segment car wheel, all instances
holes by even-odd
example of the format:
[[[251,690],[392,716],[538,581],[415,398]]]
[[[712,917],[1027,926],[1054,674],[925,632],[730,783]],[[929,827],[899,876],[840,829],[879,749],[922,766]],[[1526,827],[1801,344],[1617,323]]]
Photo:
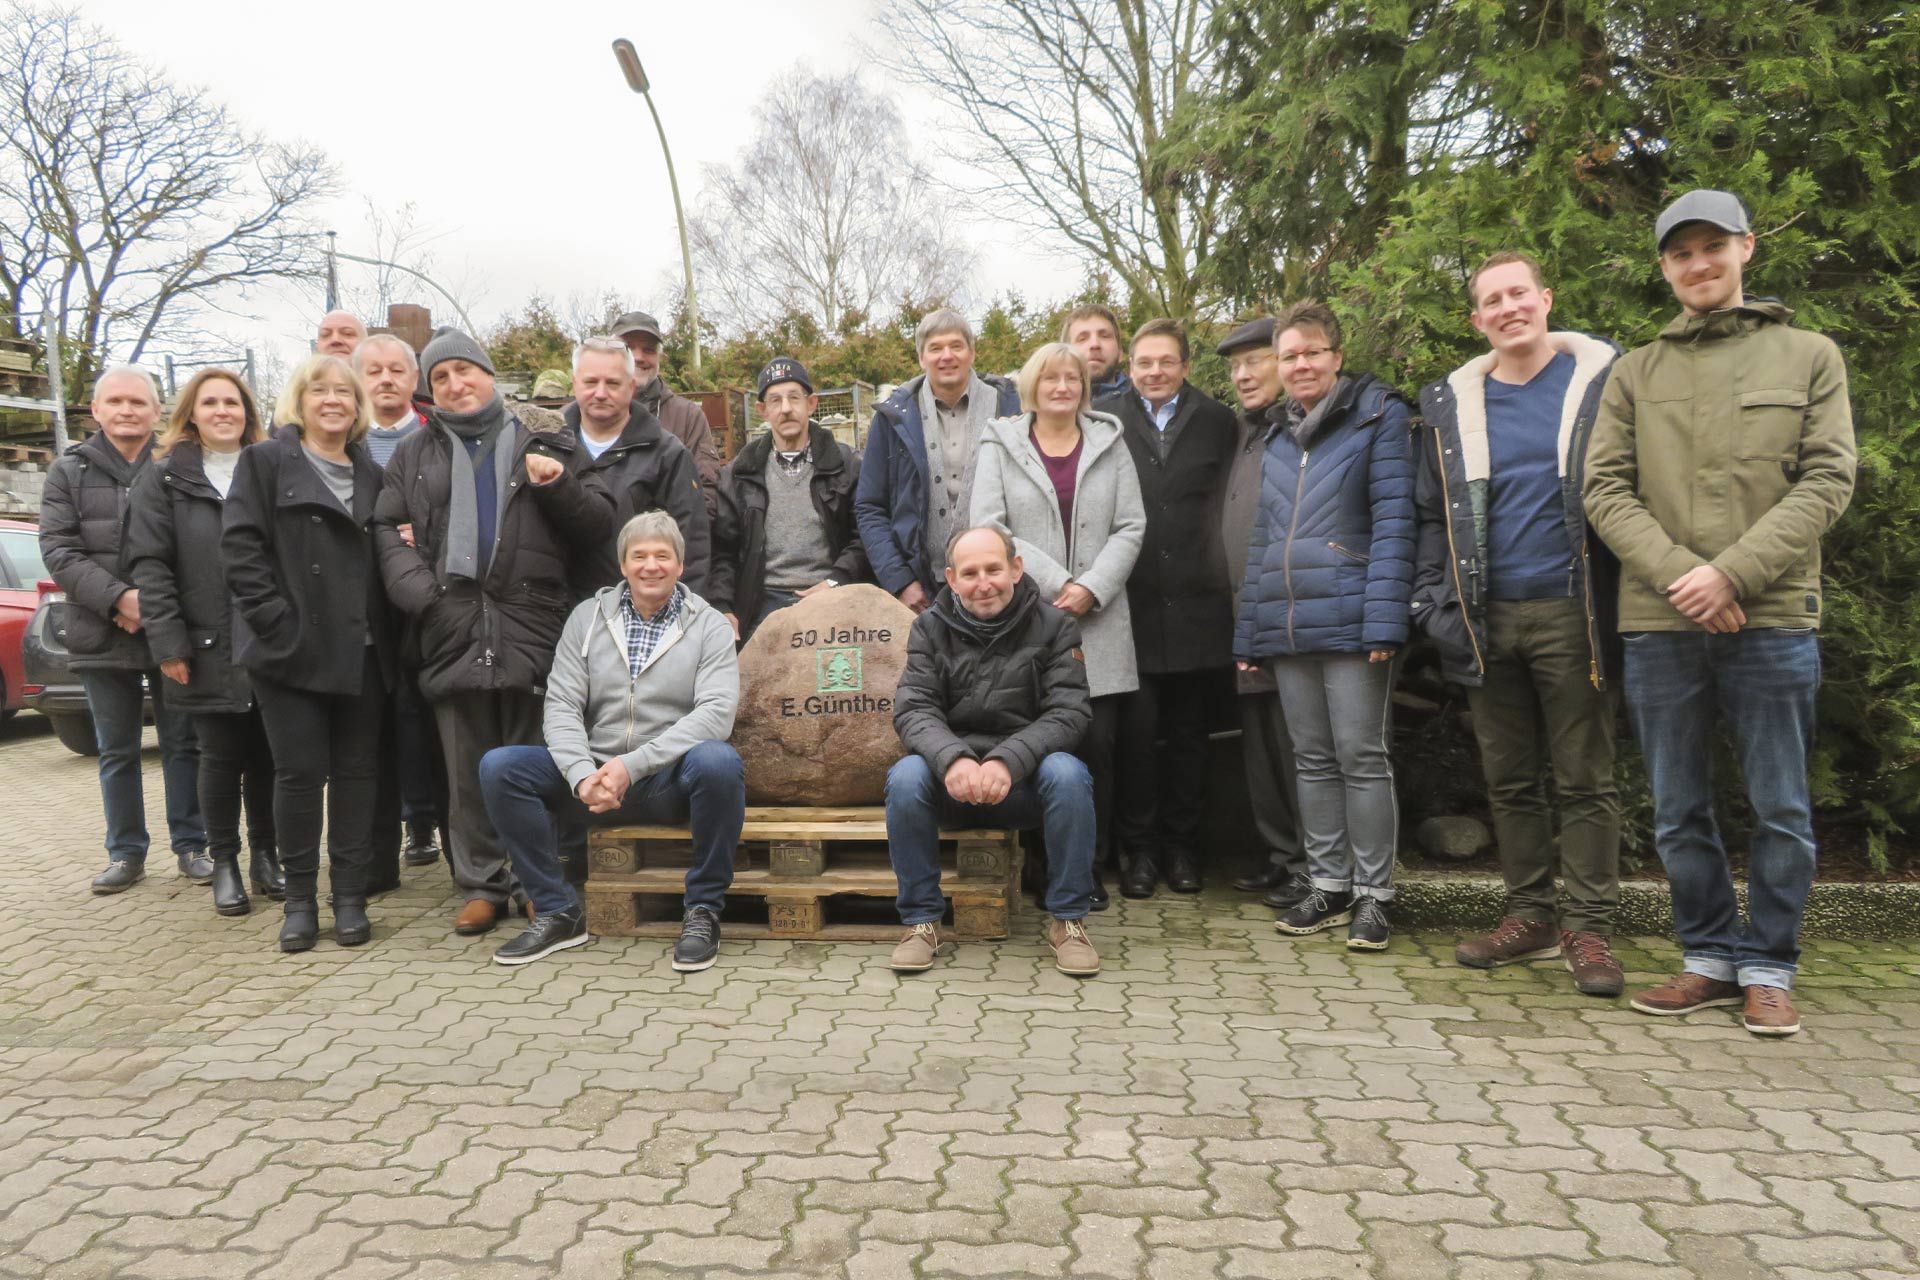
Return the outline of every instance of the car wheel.
[[[78,714],[48,715],[56,735],[64,746],[74,753],[85,756],[95,756],[99,753],[91,716]]]

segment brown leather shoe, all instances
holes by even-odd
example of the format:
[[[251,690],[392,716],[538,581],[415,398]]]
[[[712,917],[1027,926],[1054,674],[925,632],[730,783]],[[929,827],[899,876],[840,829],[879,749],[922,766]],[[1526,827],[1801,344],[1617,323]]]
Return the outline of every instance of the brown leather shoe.
[[[1639,993],[1631,999],[1630,1006],[1638,1012],[1659,1016],[1677,1016],[1689,1014],[1703,1008],[1738,1005],[1744,1002],[1741,989],[1736,982],[1717,980],[1689,972],[1682,972],[1662,985]]]
[[[1618,997],[1624,989],[1624,974],[1621,966],[1610,950],[1610,940],[1605,936],[1589,932],[1563,931],[1560,936],[1560,947],[1566,968],[1573,976],[1577,990],[1584,994],[1607,997]]]
[[[495,904],[485,899],[475,899],[466,902],[455,918],[454,929],[456,934],[466,936],[483,934],[492,930],[498,921],[500,910]]]
[[[1787,990],[1773,986],[1751,985],[1744,989],[1743,1025],[1752,1034],[1766,1036],[1785,1036],[1795,1034],[1801,1030],[1798,1015]]]
[[[1484,969],[1526,960],[1554,958],[1560,954],[1560,943],[1554,925],[1548,922],[1522,920],[1515,917],[1504,917],[1492,932],[1466,941],[1456,947],[1456,961],[1463,966]]]

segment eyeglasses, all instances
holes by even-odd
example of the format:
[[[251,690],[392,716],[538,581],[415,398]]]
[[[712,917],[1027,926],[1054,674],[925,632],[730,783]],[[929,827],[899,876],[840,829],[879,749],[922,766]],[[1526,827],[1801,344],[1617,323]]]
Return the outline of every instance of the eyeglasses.
[[[1316,359],[1332,352],[1332,347],[1318,347],[1305,349],[1286,355],[1277,355],[1278,362],[1284,368],[1292,368],[1304,360]]]
[[[1228,360],[1227,368],[1230,376],[1237,376],[1244,371],[1253,371],[1276,359],[1275,353],[1268,348],[1232,357]]]

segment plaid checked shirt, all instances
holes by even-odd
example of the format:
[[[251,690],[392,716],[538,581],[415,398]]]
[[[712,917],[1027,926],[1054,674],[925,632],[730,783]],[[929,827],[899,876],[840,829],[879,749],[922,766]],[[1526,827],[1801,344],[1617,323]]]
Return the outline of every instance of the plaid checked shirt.
[[[633,606],[630,587],[622,585],[619,610],[625,629],[630,678],[635,679],[646,666],[678,619],[687,593],[684,584],[676,584],[672,596],[651,621],[644,619]]]

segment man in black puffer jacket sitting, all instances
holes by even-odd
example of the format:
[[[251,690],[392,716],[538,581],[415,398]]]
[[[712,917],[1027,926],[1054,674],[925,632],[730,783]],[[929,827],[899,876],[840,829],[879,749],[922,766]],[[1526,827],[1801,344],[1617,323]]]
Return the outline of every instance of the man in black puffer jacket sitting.
[[[1047,937],[1060,971],[1081,976],[1098,972],[1099,958],[1083,927],[1091,896],[1095,817],[1091,776],[1075,751],[1093,720],[1078,627],[1074,617],[1047,604],[1024,574],[1010,537],[989,527],[962,530],[946,544],[946,588],[914,623],[895,702],[895,728],[909,753],[892,768],[887,782],[886,815],[890,856],[899,884],[898,906],[907,931],[889,961],[897,972],[930,969],[940,946],[937,928],[945,907],[939,884],[938,832],[941,827],[1042,828],[1048,848]]]

